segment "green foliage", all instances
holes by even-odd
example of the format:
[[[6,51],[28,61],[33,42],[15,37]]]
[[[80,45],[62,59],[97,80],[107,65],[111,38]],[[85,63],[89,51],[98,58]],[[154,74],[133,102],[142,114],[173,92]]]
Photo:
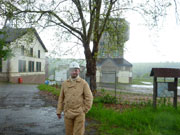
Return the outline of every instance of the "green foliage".
[[[116,103],[117,101],[115,97],[110,95],[111,94],[107,94],[102,98],[102,102],[105,103]]]
[[[94,103],[103,103],[112,104],[117,103],[117,99],[113,96],[109,95],[111,94],[107,94],[104,96],[97,97],[94,99]]]
[[[149,106],[142,108],[134,108],[128,109],[125,111],[121,113],[116,111],[112,109],[108,109],[103,106],[103,104],[95,104],[90,111],[89,110],[88,116],[96,120],[100,121],[100,125],[98,129],[99,134],[102,135],[104,134],[109,135],[139,135],[171,135],[178,135],[180,131],[180,109],[177,109],[177,110],[172,107],[167,106],[163,106],[156,109],[156,110]]]
[[[133,78],[132,80],[132,84],[141,85],[145,85],[145,84],[141,82],[149,82],[153,83],[153,78],[149,78],[151,77],[147,78]]]
[[[44,84],[40,84],[38,87],[38,89],[42,91],[46,91],[52,93],[54,95],[59,96],[60,92],[60,88],[58,88],[48,85]]]
[[[11,51],[12,51],[9,46],[10,45],[6,43],[5,40],[6,39],[1,39],[0,37],[0,58],[3,58],[5,60],[9,57],[11,56]],[[4,32],[0,31],[0,35],[2,34],[6,34]]]
[[[100,91],[102,92],[102,96],[97,97],[94,99],[94,103],[105,103],[110,104],[117,103],[117,101],[116,97],[109,95],[111,94],[105,93],[105,90],[103,89]]]

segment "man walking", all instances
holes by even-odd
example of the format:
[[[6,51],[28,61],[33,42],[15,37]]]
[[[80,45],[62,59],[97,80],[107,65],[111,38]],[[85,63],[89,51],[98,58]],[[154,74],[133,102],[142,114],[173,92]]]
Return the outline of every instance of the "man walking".
[[[92,93],[89,87],[87,82],[79,77],[80,69],[79,64],[76,62],[72,62],[70,65],[69,69],[70,73],[70,78],[64,82],[62,84],[60,95],[58,100],[57,113],[58,118],[59,118],[60,120],[62,111],[64,111],[64,115],[65,127],[66,135],[84,135],[85,127],[85,115],[90,109],[92,105],[93,99]]]

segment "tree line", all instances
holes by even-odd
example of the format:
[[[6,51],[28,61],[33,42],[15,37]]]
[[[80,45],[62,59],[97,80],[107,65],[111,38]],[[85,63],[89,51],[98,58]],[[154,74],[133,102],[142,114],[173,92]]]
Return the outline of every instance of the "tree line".
[[[180,68],[180,62],[161,62],[159,63],[132,63],[133,65],[133,78],[140,78],[149,77],[150,73],[153,67],[154,68]]]

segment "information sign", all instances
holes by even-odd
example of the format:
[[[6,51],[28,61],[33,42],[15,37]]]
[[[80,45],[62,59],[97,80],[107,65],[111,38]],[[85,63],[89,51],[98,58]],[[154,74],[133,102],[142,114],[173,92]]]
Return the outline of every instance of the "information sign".
[[[174,97],[174,91],[169,91],[168,88],[168,83],[166,83],[158,82],[157,87],[157,96],[160,97]]]

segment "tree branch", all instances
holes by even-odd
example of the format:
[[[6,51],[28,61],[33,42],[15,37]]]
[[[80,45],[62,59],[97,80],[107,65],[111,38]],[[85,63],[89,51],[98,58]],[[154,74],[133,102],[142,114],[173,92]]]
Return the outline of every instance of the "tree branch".
[[[176,21],[176,22],[180,21],[180,16],[178,12],[178,8],[176,0],[174,0],[175,8]]]
[[[95,7],[96,5],[95,18],[95,25],[94,23],[95,27],[94,30],[96,36],[93,38],[97,38],[99,34],[99,28],[100,16],[100,12],[102,0],[98,0],[97,2],[96,0],[96,4]]]
[[[59,5],[68,0],[62,0],[64,1],[60,1],[53,10],[54,12],[56,10]]]
[[[86,38],[86,23],[83,15],[82,8],[81,4],[79,0],[72,0],[76,6],[78,10],[80,17],[82,25],[83,30],[84,38]]]
[[[101,21],[102,25],[101,29],[99,31],[99,25],[100,19],[99,14],[100,16],[100,9],[98,9],[96,13],[97,15],[96,14],[95,27],[95,38],[97,38],[93,41],[97,43],[94,44],[97,44],[96,46],[93,46],[92,56],[93,55],[94,56],[98,51],[98,47],[98,43],[101,37],[103,32],[104,32],[105,27],[107,23],[107,21],[109,18],[111,11],[112,7],[115,3],[117,0],[111,0],[108,8],[108,11],[106,12],[105,19]]]
[[[102,21],[104,22],[101,30],[99,34],[100,34],[99,37],[101,37],[101,36],[104,31],[107,21],[109,18],[111,11],[112,7],[115,3],[117,0],[113,0],[115,1],[111,0],[109,7],[104,20]]]
[[[90,42],[93,29],[94,23],[94,17],[96,8],[94,5],[92,10],[91,11],[91,6],[90,7],[90,25],[88,30],[87,41],[88,39],[87,43],[89,44]],[[91,2],[91,0],[89,1]],[[89,4],[91,5],[91,3]]]
[[[52,15],[61,22],[64,26],[78,34],[83,38],[84,38],[84,35],[80,32],[82,31],[79,31],[73,27],[66,23],[66,22],[53,12],[51,11],[48,13]]]
[[[43,14],[48,14],[53,16],[60,22],[65,26],[62,28],[66,28],[65,27],[78,34],[83,38],[83,34],[79,31],[73,27],[68,24],[55,13],[52,11],[36,11],[26,10],[22,11],[19,11],[13,14],[16,15],[24,13],[26,14],[27,13],[35,13],[43,15],[41,14],[45,15]]]
[[[61,25],[61,24],[56,22],[52,20],[50,20],[51,22],[65,29],[77,38],[81,41],[82,41],[82,39],[74,33],[70,30],[72,29],[69,29],[63,25]]]

